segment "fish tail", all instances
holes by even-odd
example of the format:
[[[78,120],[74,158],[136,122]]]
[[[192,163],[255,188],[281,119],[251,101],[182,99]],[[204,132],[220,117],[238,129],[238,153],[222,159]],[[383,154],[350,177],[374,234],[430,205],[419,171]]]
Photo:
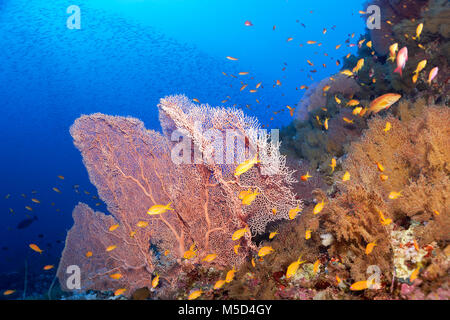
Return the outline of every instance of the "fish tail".
[[[394,73],[399,73],[401,77],[402,75],[402,69],[400,65],[399,67],[397,67],[394,71]]]
[[[170,205],[173,203],[171,202],[167,204],[166,209],[169,210],[174,210],[173,207],[172,209]]]

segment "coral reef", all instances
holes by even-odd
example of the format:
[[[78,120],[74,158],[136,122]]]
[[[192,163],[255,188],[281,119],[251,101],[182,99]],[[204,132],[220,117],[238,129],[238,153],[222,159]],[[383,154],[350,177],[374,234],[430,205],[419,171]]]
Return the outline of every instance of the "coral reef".
[[[197,106],[183,96],[172,96],[161,100],[159,107],[161,123],[165,136],[144,128],[143,123],[136,119],[95,114],[78,118],[70,130],[75,144],[82,154],[90,178],[111,215],[95,212],[84,204],[80,204],[73,210],[74,226],[68,233],[66,244],[58,270],[58,276],[63,289],[68,290],[66,268],[71,265],[79,265],[82,276],[82,290],[112,291],[121,288],[127,289],[125,295],[130,296],[135,290],[145,287],[151,288],[151,279],[157,274],[161,274],[161,294],[173,285],[181,268],[198,263],[208,254],[216,253],[217,257],[210,265],[218,268],[240,265],[250,251],[257,248],[248,233],[239,240],[239,255],[232,251],[237,242],[230,239],[233,232],[248,225],[254,235],[263,232],[269,222],[287,218],[290,208],[301,207],[301,203],[291,191],[292,171],[285,166],[285,158],[278,153],[279,144],[269,142],[266,134],[255,135],[255,130],[259,128],[256,119],[247,117],[240,111],[234,109],[212,108],[206,105]],[[239,162],[222,163],[216,161],[222,150],[220,142],[211,139],[209,130],[213,130],[220,137],[229,129],[244,141],[243,145],[232,143],[232,147],[242,159],[245,155],[245,145],[258,149],[258,158],[261,162],[237,178],[233,174]],[[250,188],[255,189],[260,193],[251,205],[243,206],[238,198],[239,193]],[[169,203],[174,210],[160,215],[146,215],[147,211],[152,205]],[[172,140],[175,130],[182,132],[185,149],[176,149],[177,141]],[[199,163],[191,163],[190,151],[195,156],[198,150],[201,157]],[[186,162],[176,164],[174,160],[180,153]],[[194,251],[194,257],[184,257],[187,250]],[[277,215],[272,214],[272,208],[277,208]]]

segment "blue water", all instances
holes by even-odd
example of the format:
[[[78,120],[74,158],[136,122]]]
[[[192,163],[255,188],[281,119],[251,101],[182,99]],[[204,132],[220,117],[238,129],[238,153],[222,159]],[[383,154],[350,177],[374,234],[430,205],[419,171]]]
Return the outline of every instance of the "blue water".
[[[272,128],[279,128],[292,120],[285,106],[295,106],[304,92],[295,88],[323,79],[337,71],[336,60],[355,50],[344,43],[351,33],[356,33],[353,44],[364,31],[364,22],[357,12],[364,9],[362,0],[347,0],[344,6],[336,1],[236,0],[217,1],[211,0],[100,0],[96,1],[0,0],[0,136],[2,155],[0,159],[1,180],[0,191],[0,272],[21,272],[26,258],[30,269],[41,272],[43,265],[58,263],[63,244],[55,241],[65,239],[66,232],[72,225],[71,211],[79,200],[105,212],[105,205],[95,206],[95,187],[90,183],[79,153],[72,144],[69,127],[78,116],[95,112],[136,117],[143,120],[148,128],[159,130],[156,106],[160,98],[171,94],[182,93],[217,106],[229,95],[232,99],[224,105],[236,104]],[[73,3],[81,7],[81,30],[68,30],[66,8]],[[262,81],[264,88],[256,94],[239,91],[241,79],[251,87]],[[17,230],[16,225],[28,215],[39,217],[28,229]],[[223,76],[221,71],[235,74],[246,71],[251,74],[237,79]],[[41,256],[28,248],[29,243],[36,243],[45,251]],[[323,42],[323,46],[306,45],[307,39]],[[317,69],[310,80],[306,70]],[[278,78],[282,83],[281,87],[271,88]],[[228,61],[225,56],[239,57],[239,61]],[[243,24],[248,19],[255,25],[249,28]],[[74,192],[74,184],[79,184],[80,195]],[[313,69],[306,63],[307,58],[315,63]],[[40,204],[31,203],[31,197],[41,200]],[[53,187],[60,188],[61,194],[54,192]],[[275,117],[272,111],[283,110]],[[334,48],[339,44],[344,45],[338,51]],[[285,40],[290,37],[295,38],[290,43]],[[328,32],[324,35],[322,29],[327,28]],[[24,209],[29,205],[33,212]]]

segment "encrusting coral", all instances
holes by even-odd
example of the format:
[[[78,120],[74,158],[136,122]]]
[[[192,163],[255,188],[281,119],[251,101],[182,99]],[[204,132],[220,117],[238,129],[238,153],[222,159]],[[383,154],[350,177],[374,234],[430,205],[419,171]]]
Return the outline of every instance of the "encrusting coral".
[[[152,277],[161,274],[160,287],[169,287],[175,280],[182,266],[198,263],[208,254],[216,253],[218,257],[209,264],[214,267],[239,266],[256,245],[251,242],[251,236],[248,232],[238,241],[232,241],[233,232],[248,225],[254,235],[263,232],[269,222],[288,218],[288,210],[297,207],[301,208],[301,203],[291,191],[292,173],[285,165],[285,158],[278,153],[279,144],[268,142],[267,134],[254,135],[259,126],[255,118],[246,117],[240,110],[196,105],[184,96],[172,96],[161,100],[159,107],[161,124],[165,135],[144,128],[143,123],[137,119],[96,114],[79,117],[71,128],[74,143],[81,152],[92,183],[97,187],[99,195],[106,204],[110,215],[95,212],[86,205],[81,203],[73,210],[74,226],[68,233],[66,244],[58,270],[58,275],[62,288],[67,290],[67,266],[76,265],[81,269],[81,289],[108,290],[127,289],[125,295],[130,296],[135,290],[145,287],[151,288]],[[221,163],[216,160],[225,145],[225,139],[211,140],[211,130],[216,133],[216,137],[223,138],[227,130],[232,130],[237,137],[242,139],[243,144],[232,142],[232,148],[241,159],[245,156],[246,145],[257,149],[260,162],[239,177],[233,176],[238,163],[234,162]],[[259,193],[251,205],[243,205],[238,197],[240,192],[250,188]],[[157,215],[146,215],[147,210],[154,205],[165,205],[170,203],[173,210]],[[178,150],[173,138],[176,129],[181,132],[186,148]],[[197,150],[202,158],[199,163],[190,163],[191,155]],[[187,162],[176,164],[173,159],[180,154]],[[234,254],[233,248],[238,242],[240,246],[238,254]],[[277,208],[277,216],[272,213],[272,208]],[[191,251],[187,257],[185,251]]]

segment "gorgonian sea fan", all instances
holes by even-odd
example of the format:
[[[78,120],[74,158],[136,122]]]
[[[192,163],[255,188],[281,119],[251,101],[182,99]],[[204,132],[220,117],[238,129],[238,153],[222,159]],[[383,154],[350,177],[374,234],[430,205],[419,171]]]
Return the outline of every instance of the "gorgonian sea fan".
[[[255,134],[259,126],[257,119],[245,116],[241,110],[211,107],[207,105],[195,105],[183,95],[163,98],[159,104],[160,120],[164,135],[154,131],[145,129],[143,123],[137,119],[96,114],[79,117],[71,128],[74,143],[81,152],[92,183],[97,187],[99,195],[106,204],[111,215],[95,212],[84,204],[80,204],[72,211],[75,223],[68,235],[57,275],[63,288],[68,290],[66,268],[70,265],[78,265],[82,272],[82,289],[113,290],[126,287],[128,295],[140,287],[149,287],[153,273],[157,272],[170,283],[174,281],[185,251],[195,244],[198,254],[187,263],[199,263],[207,254],[216,253],[217,257],[211,264],[217,267],[239,266],[250,251],[256,249],[248,234],[238,241],[230,239],[234,231],[248,225],[253,234],[263,233],[268,222],[288,218],[288,210],[301,205],[291,190],[292,172],[285,165],[285,158],[279,154],[279,143],[268,142],[267,134]],[[261,162],[236,179],[233,174],[239,162],[217,162],[217,157],[227,143],[219,133],[224,134],[232,129],[234,137],[243,139],[244,145],[233,141],[232,146],[238,158],[245,154],[246,147],[254,148]],[[201,152],[202,161],[191,163],[173,161],[177,153],[173,151],[181,141],[173,141],[173,134],[182,132],[182,141],[192,142],[184,152],[197,150]],[[251,205],[244,207],[238,197],[240,192],[250,188],[261,193]],[[147,209],[153,205],[171,203],[174,210],[157,216],[146,215]],[[114,273],[121,273],[121,279],[112,279],[108,276]],[[148,227],[137,227],[138,222],[148,222]],[[238,242],[241,246],[237,255],[233,248]],[[113,232],[108,229],[115,224],[120,224]],[[117,246],[113,251],[106,251],[110,245]],[[217,139],[211,139],[211,132],[215,132]],[[93,252],[91,257],[86,256],[86,252]],[[272,209],[278,210],[275,216]]]

